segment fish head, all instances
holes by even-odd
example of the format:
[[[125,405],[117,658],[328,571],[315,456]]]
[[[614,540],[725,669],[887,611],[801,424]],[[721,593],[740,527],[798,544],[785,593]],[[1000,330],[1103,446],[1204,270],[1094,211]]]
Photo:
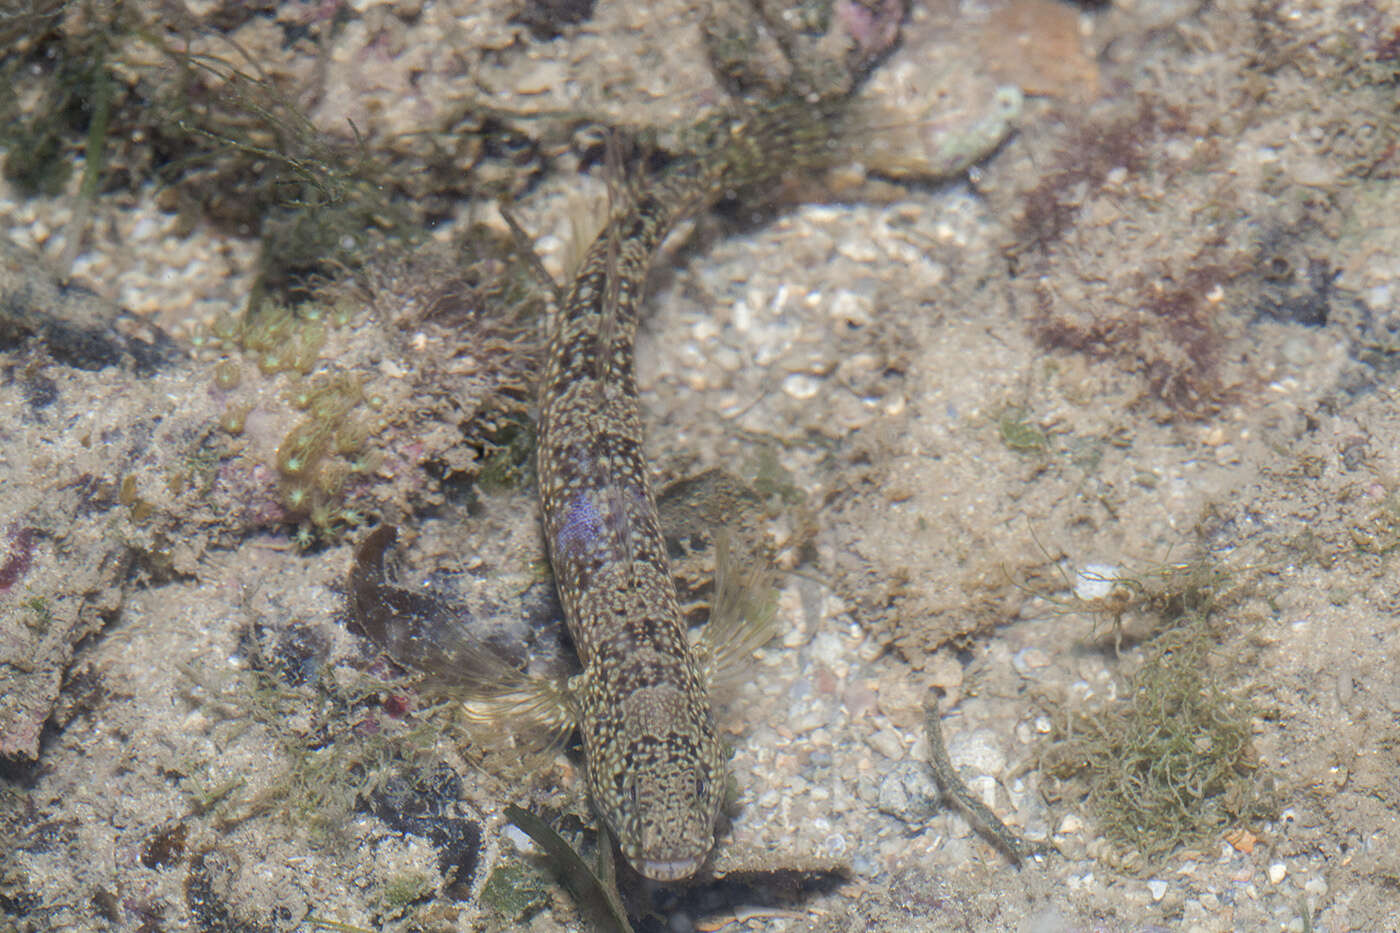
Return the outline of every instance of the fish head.
[[[707,698],[698,703],[694,695],[670,685],[641,688],[603,712],[604,729],[583,731],[612,737],[605,745],[585,741],[590,787],[595,805],[628,862],[641,874],[656,881],[676,881],[690,877],[701,868],[714,844],[716,820],[723,800],[725,780],[723,747],[718,738]]]

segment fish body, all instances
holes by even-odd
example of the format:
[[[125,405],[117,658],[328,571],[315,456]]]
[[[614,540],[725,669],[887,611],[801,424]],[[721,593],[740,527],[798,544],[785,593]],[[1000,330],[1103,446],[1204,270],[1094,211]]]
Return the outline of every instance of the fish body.
[[[638,302],[651,256],[680,215],[676,200],[644,194],[624,216],[615,217],[587,254],[566,296],[555,327],[542,386],[537,457],[544,526],[556,583],[583,671],[571,686],[585,753],[589,789],[595,805],[626,857],[643,875],[666,882],[694,875],[710,852],[723,790],[724,759],[705,682],[681,614],[643,453],[643,439],[633,362]]]
[[[537,462],[544,527],[558,591],[583,669],[572,688],[593,803],[630,863],[647,877],[668,882],[695,874],[713,846],[715,821],[723,798],[725,753],[716,731],[706,672],[691,644],[679,604],[646,465],[634,363],[639,304],[652,257],[674,225],[733,189],[762,181],[795,161],[821,161],[830,138],[821,107],[798,102],[719,127],[710,151],[662,175],[616,211],[585,255],[556,318],[541,388]]]

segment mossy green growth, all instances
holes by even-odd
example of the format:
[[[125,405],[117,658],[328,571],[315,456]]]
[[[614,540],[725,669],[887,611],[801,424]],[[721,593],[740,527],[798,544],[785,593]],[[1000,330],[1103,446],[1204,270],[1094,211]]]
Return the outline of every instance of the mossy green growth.
[[[1017,406],[1005,408],[998,417],[997,424],[1001,439],[1004,445],[1015,452],[1025,454],[1043,454],[1049,447],[1049,439],[1045,432],[1030,422],[1027,410]]]
[[[484,440],[488,446],[484,464],[477,476],[477,485],[485,492],[501,491],[518,485],[527,475],[533,461],[536,440],[534,426],[530,419],[522,413],[510,413],[502,416],[495,429],[485,432]]]
[[[1268,817],[1274,807],[1259,778],[1257,756],[1251,744],[1251,705],[1219,688],[1208,660],[1213,637],[1207,622],[1189,617],[1182,624],[1161,634],[1146,646],[1148,660],[1132,679],[1126,697],[1092,712],[1078,714],[1061,724],[1059,736],[1045,757],[1046,771],[1057,778],[1075,778],[1085,787],[1087,805],[1102,832],[1112,841],[1152,861],[1180,846],[1201,843],[1233,825]]]
[[[34,596],[24,602],[23,607],[27,611],[24,617],[24,623],[29,629],[37,634],[41,634],[47,632],[53,622],[53,613],[47,599],[41,596]]]
[[[197,219],[257,232],[263,244],[252,298],[255,305],[271,295],[284,300],[305,296],[310,280],[327,272],[359,269],[373,241],[385,238],[411,242],[422,236],[422,226],[412,222],[405,204],[393,196],[393,173],[370,153],[362,138],[339,138],[319,131],[275,83],[231,60],[212,55],[191,56],[179,47],[158,46],[171,78],[151,79],[151,102],[146,118],[179,155],[158,169],[159,179],[170,191],[169,199],[192,224]]]
[[[383,910],[389,915],[400,916],[412,905],[431,897],[434,892],[434,881],[424,872],[407,872],[386,879],[379,891],[378,898]]]
[[[751,487],[764,501],[775,497],[785,505],[791,507],[800,505],[805,499],[805,494],[801,488],[796,485],[792,476],[782,465],[772,445],[762,445],[758,451],[756,461],[750,463],[748,472],[755,477]]]
[[[389,191],[398,176],[369,155],[360,137],[320,133],[275,82],[238,59],[189,50],[204,44],[192,18],[180,22],[176,39],[160,10],[134,3],[87,0],[46,0],[0,6],[0,35],[10,56],[0,67],[0,82],[16,91],[0,103],[0,149],[4,150],[3,174],[23,196],[55,196],[67,192],[80,153],[85,166],[80,203],[90,202],[102,191],[126,187],[134,191],[158,181],[164,207],[180,211],[186,228],[204,220],[260,235],[264,244],[255,294],[304,294],[308,278],[335,268],[356,268],[371,237],[414,240],[422,226],[409,221],[409,209]]]
[[[21,113],[15,95],[5,95],[9,99],[0,108],[0,148],[6,149],[2,174],[24,196],[54,196],[64,193],[82,147],[87,149],[87,158],[100,166],[100,153],[93,151],[94,140],[100,147],[105,133],[105,104],[111,96],[108,51],[120,28],[114,20],[89,10],[90,29],[49,45],[50,65],[41,103]],[[5,64],[0,77],[8,87],[15,88],[20,77],[18,70],[26,65],[22,55]],[[7,9],[0,17],[19,16],[15,9]],[[7,31],[9,24],[0,19],[0,35]],[[30,22],[28,29],[43,28],[40,22]]]
[[[549,904],[549,885],[546,879],[523,862],[511,859],[500,862],[487,878],[479,895],[480,902],[489,910],[507,922],[519,924]]]
[[[1351,527],[1350,532],[1354,544],[1360,552],[1375,555],[1383,555],[1394,551],[1400,544],[1400,493],[1392,493],[1383,499],[1371,513]]]
[[[400,769],[432,758],[438,742],[451,725],[455,710],[447,703],[417,709],[402,720],[379,712],[380,698],[396,686],[355,670],[329,664],[307,665],[302,648],[285,648],[297,644],[288,629],[255,628],[242,640],[247,669],[234,673],[183,665],[179,668],[191,684],[190,695],[213,720],[213,736],[220,747],[230,747],[251,729],[262,729],[279,752],[276,772],[269,777],[239,777],[223,783],[219,760],[182,764],[182,787],[196,812],[212,812],[215,827],[224,830],[254,818],[270,816],[305,830],[318,845],[346,845],[345,831],[355,813]],[[315,677],[303,677],[311,666],[317,667]]]

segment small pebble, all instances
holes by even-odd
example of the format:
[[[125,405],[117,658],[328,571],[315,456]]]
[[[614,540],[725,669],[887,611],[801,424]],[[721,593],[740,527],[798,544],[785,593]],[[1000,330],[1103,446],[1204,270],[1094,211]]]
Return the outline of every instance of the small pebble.
[[[829,703],[818,700],[809,705],[789,722],[788,726],[794,734],[798,735],[810,732],[828,724],[832,718],[832,709]]]
[[[834,668],[837,661],[841,660],[845,652],[845,647],[840,636],[830,632],[824,632],[813,639],[810,651],[812,660]]]
[[[792,626],[783,636],[781,643],[784,648],[793,648],[800,647],[806,644],[810,637],[810,632],[803,624],[799,623]]]
[[[820,391],[821,380],[804,373],[795,373],[788,376],[783,380],[782,387],[785,394],[797,400],[805,400],[813,398]]]
[[[986,774],[976,776],[967,782],[969,790],[973,791],[985,806],[991,809],[995,809],[998,803],[997,798],[997,792],[998,786],[995,778]]]
[[[850,720],[862,720],[875,709],[878,699],[876,694],[867,683],[857,682],[849,685],[845,691],[843,699]]]
[[[879,810],[902,821],[911,826],[921,826],[937,811],[941,798],[941,794],[926,765],[910,761],[903,761],[896,764],[880,785],[876,805]]]
[[[953,655],[946,653],[941,653],[926,664],[925,674],[930,684],[942,688],[950,693],[961,688],[964,678],[964,670],[962,665]],[[950,700],[947,705],[952,705]]]
[[[858,776],[856,788],[856,796],[867,805],[873,806],[878,804],[880,784],[876,776],[872,774],[866,773]]]
[[[1160,901],[1166,894],[1168,887],[1167,882],[1159,879],[1155,879],[1147,881],[1147,886],[1153,901]]]
[[[693,339],[702,343],[714,340],[719,334],[719,327],[713,317],[707,316],[692,323],[691,330]]]
[[[906,729],[921,727],[923,719],[922,693],[904,678],[900,677],[896,679],[889,679],[879,684],[876,700],[879,710],[895,724]]]
[[[961,769],[968,769],[980,775],[1000,776],[1006,768],[1007,759],[1000,746],[999,736],[992,729],[978,729],[954,735],[947,742],[947,749],[950,757],[954,764]]]
[[[1312,362],[1315,352],[1311,344],[1305,339],[1292,338],[1284,341],[1280,349],[1280,354],[1287,362],[1296,366],[1304,366]]]
[[[567,75],[561,62],[548,61],[536,64],[516,79],[515,92],[522,94],[542,94],[562,85]]]
[[[1281,863],[1274,863],[1268,867],[1268,875],[1269,879],[1272,884],[1278,884],[1283,881],[1287,874],[1287,868],[1285,864]]]
[[[1012,662],[1013,667],[1018,673],[1025,674],[1032,670],[1043,668],[1051,664],[1051,656],[1039,647],[1029,646],[1013,655]]]
[[[739,372],[743,365],[743,360],[739,354],[731,348],[720,346],[713,350],[711,356],[715,364],[721,369],[729,373]]]
[[[747,333],[753,325],[753,312],[749,305],[741,299],[734,304],[731,309],[731,322],[735,330],[739,333]]]
[[[1026,933],[1066,933],[1077,928],[1077,924],[1073,923],[1057,907],[1045,907],[1028,917],[1018,929]]]
[[[869,239],[863,238],[851,237],[838,242],[835,250],[841,255],[856,262],[865,263],[873,263],[881,258],[880,250]]]
[[[904,757],[904,747],[899,735],[890,729],[882,729],[869,737],[868,744],[885,757],[893,761],[898,761]]]
[[[833,295],[829,312],[830,316],[840,321],[861,326],[871,323],[872,318],[867,300],[851,291],[841,290]]]

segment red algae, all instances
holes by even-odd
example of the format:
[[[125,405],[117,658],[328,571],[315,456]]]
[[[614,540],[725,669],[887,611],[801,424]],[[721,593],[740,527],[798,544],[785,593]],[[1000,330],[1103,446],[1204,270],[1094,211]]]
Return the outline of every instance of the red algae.
[[[0,564],[0,592],[6,592],[28,572],[32,564],[34,543],[37,536],[37,529],[30,527],[12,525],[8,533],[4,560]]]

